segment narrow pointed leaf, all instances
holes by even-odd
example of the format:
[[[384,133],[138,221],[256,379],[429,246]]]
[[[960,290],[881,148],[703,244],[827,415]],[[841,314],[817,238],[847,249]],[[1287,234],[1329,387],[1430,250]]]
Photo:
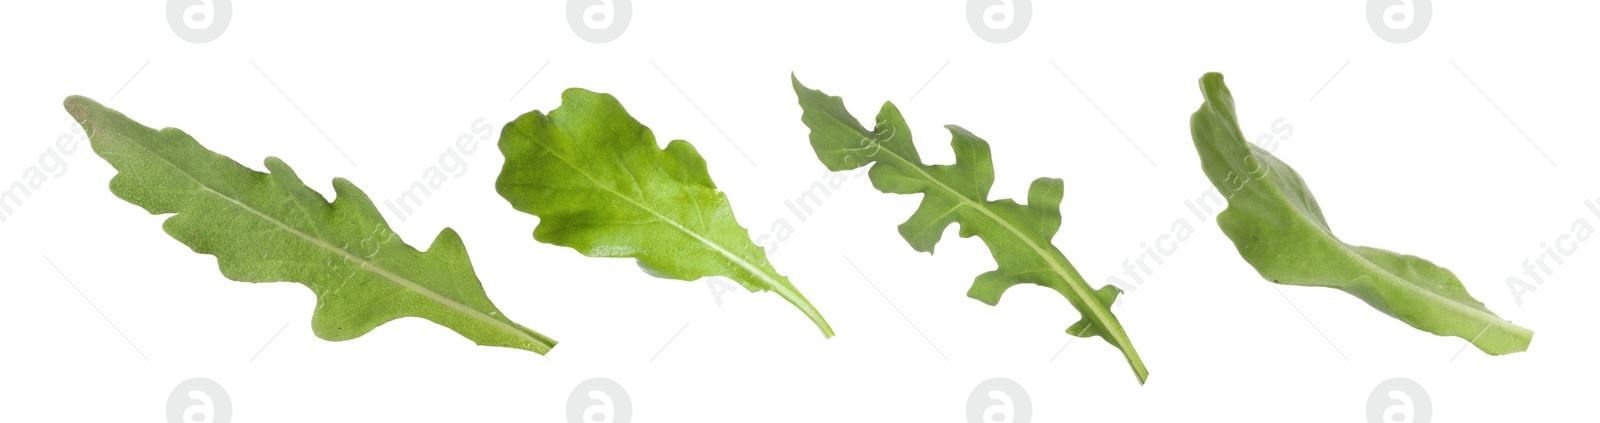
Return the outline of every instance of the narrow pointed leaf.
[[[65,108],[87,131],[93,150],[119,171],[109,184],[113,194],[154,214],[172,214],[163,222],[164,231],[196,252],[215,256],[224,277],[243,282],[297,282],[309,287],[318,298],[311,322],[315,334],[329,341],[354,339],[389,321],[404,317],[421,317],[448,328],[480,345],[523,349],[543,354],[555,345],[555,341],[507,319],[489,300],[474,272],[459,235],[445,228],[425,253],[405,244],[388,226],[366,194],[342,177],[332,180],[337,199],[331,203],[305,185],[287,165],[273,156],[264,160],[269,173],[260,173],[207,149],[179,129],[150,129],[88,98],[75,96],[65,99]]]
[[[1031,183],[1026,206],[1010,199],[988,200],[994,176],[989,143],[955,125],[945,126],[952,134],[956,160],[954,165],[926,165],[920,159],[903,116],[893,104],[886,101],[877,116],[875,129],[867,129],[845,109],[842,99],[806,87],[793,78],[793,86],[803,110],[802,120],[810,130],[810,142],[817,156],[830,171],[843,171],[870,165],[869,178],[880,192],[900,194],[923,194],[920,206],[899,228],[899,233],[916,251],[932,253],[946,228],[953,223],[959,223],[961,237],[980,237],[989,248],[999,268],[978,276],[967,294],[972,298],[994,306],[1008,288],[1020,284],[1035,284],[1056,290],[1081,314],[1081,320],[1066,329],[1070,335],[1083,337],[1098,336],[1120,349],[1141,384],[1149,374],[1121,325],[1109,307],[1121,291],[1109,285],[1094,291],[1051,241],[1061,225],[1060,204],[1063,198],[1063,184],[1060,179],[1040,178]]]
[[[1210,72],[1199,81],[1206,102],[1191,117],[1192,135],[1206,175],[1228,200],[1228,206],[1217,218],[1218,224],[1235,245],[1243,258],[1268,280],[1278,284],[1337,288],[1356,296],[1373,307],[1416,328],[1439,335],[1464,338],[1486,353],[1497,355],[1526,351],[1534,332],[1498,317],[1468,293],[1453,272],[1426,260],[1381,249],[1347,244],[1334,236],[1309,188],[1297,172],[1268,152],[1245,141],[1237,121],[1234,101],[1220,74]]]
[[[724,276],[752,291],[773,291],[798,308],[829,338],[834,333],[819,313],[768,261],[764,252],[750,240],[747,230],[736,222],[728,199],[711,180],[706,163],[689,142],[675,139],[662,149],[649,129],[631,117],[613,96],[575,88],[564,91],[561,106],[546,114],[534,110],[505,125],[498,145],[507,159],[497,181],[497,191],[516,209],[541,218],[533,236],[540,242],[572,248],[589,257],[633,257],[646,272],[657,277],[690,281],[711,276]]]

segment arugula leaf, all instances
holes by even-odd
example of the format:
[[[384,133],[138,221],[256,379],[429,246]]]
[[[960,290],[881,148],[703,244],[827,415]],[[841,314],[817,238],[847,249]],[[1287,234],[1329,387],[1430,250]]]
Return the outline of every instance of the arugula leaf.
[[[875,129],[867,130],[845,108],[842,99],[806,87],[792,76],[793,86],[803,110],[802,121],[810,128],[810,141],[818,158],[830,171],[843,171],[873,164],[868,176],[879,191],[897,194],[924,194],[916,212],[898,228],[901,235],[916,251],[932,253],[944,231],[951,223],[960,223],[960,237],[979,236],[989,248],[999,267],[977,277],[967,296],[991,305],[997,304],[1005,290],[1017,284],[1036,284],[1056,290],[1084,317],[1066,330],[1070,335],[1082,337],[1098,336],[1121,350],[1142,385],[1149,374],[1122,327],[1109,308],[1121,290],[1109,285],[1094,291],[1051,241],[1062,223],[1059,206],[1063,196],[1063,181],[1053,178],[1038,178],[1030,187],[1027,206],[1008,199],[989,201],[988,196],[994,177],[989,144],[961,127],[948,124],[956,159],[955,165],[923,165],[912,141],[911,132],[899,110],[890,102],[885,102],[877,116]]]
[[[366,194],[343,177],[332,180],[337,199],[329,204],[322,195],[307,187],[286,164],[273,156],[264,160],[269,173],[257,172],[203,147],[185,132],[172,128],[156,131],[90,99],[75,95],[65,100],[65,109],[85,128],[94,151],[119,171],[109,184],[113,194],[154,214],[174,214],[162,224],[166,232],[198,253],[215,255],[224,277],[241,282],[293,281],[308,286],[319,299],[311,320],[314,333],[325,340],[340,341],[356,338],[387,322],[402,317],[421,317],[451,329],[480,345],[516,348],[544,354],[557,342],[507,319],[489,300],[473,270],[459,235],[445,228],[425,253],[402,242],[386,223]]]
[[[546,115],[538,111],[528,112],[505,126],[498,144],[506,160],[496,184],[498,192],[516,209],[541,218],[532,236],[540,242],[572,248],[589,257],[633,257],[644,271],[656,277],[690,281],[710,276],[723,276],[736,281],[751,291],[774,291],[808,316],[827,338],[834,334],[819,312],[769,263],[764,252],[750,240],[747,230],[737,223],[727,198],[711,180],[706,163],[691,144],[682,140],[672,140],[664,150],[659,148],[652,132],[629,115],[613,96],[574,88],[562,93],[562,105]]]
[[[1208,178],[1228,199],[1229,206],[1216,218],[1219,225],[1245,259],[1266,279],[1279,284],[1337,288],[1356,296],[1373,307],[1416,328],[1439,335],[1461,337],[1487,353],[1497,355],[1526,351],[1534,333],[1499,317],[1469,295],[1455,274],[1422,258],[1369,247],[1348,245],[1333,235],[1313,195],[1297,172],[1268,152],[1245,141],[1236,119],[1234,101],[1220,73],[1208,73],[1199,80],[1205,101],[1191,119],[1192,136]]]

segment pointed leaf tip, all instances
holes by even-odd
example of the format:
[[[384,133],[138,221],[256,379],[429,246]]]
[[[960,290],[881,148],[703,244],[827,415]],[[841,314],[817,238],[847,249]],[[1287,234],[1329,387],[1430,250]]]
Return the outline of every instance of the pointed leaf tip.
[[[543,354],[556,342],[507,319],[488,299],[465,254],[440,251],[419,252],[395,236],[370,201],[346,202],[342,194],[337,207],[303,184],[284,161],[272,156],[262,160],[271,174],[264,174],[207,149],[183,133],[172,129],[156,131],[86,98],[75,96],[66,98],[65,107],[86,126],[93,150],[118,171],[110,186],[114,194],[153,213],[172,215],[161,225],[167,233],[196,252],[213,255],[224,277],[243,282],[295,282],[310,288],[319,302],[312,315],[313,333],[326,340],[339,341],[358,338],[390,320],[418,316],[450,329],[477,344],[523,349]],[[350,182],[336,177],[334,187],[340,193],[360,193]],[[451,232],[440,238],[459,243]]]
[[[827,97],[819,91],[805,89],[796,82],[796,89],[803,111],[802,120],[810,130],[811,145],[826,168],[836,171],[871,166],[869,173],[874,187],[885,193],[922,195],[921,204],[897,229],[913,250],[931,252],[950,223],[959,224],[962,237],[977,236],[987,244],[998,268],[975,277],[967,296],[993,306],[1007,289],[1018,284],[1036,284],[1057,290],[1083,316],[1084,322],[1072,331],[1087,334],[1092,324],[1110,344],[1120,350],[1142,384],[1147,375],[1142,362],[1117,319],[1051,241],[1060,223],[1061,180],[1043,177],[1031,186],[1027,206],[1008,199],[989,201],[989,191],[995,179],[990,144],[959,125],[947,125],[956,159],[952,165],[926,165],[919,157],[903,117],[890,101],[885,103],[871,132],[865,129],[845,110],[840,97]],[[872,154],[850,154],[865,148]]]
[[[1204,173],[1218,189],[1227,192],[1228,207],[1215,219],[1239,253],[1264,279],[1278,284],[1331,287],[1350,293],[1376,309],[1418,329],[1439,335],[1461,337],[1492,356],[1526,350],[1534,333],[1497,316],[1468,294],[1460,280],[1449,270],[1421,258],[1380,249],[1347,244],[1332,234],[1319,206],[1304,180],[1294,169],[1270,153],[1247,142],[1239,131],[1232,97],[1220,74],[1210,73],[1201,78],[1206,101],[1191,118],[1191,131]]]
[[[823,318],[789,281],[772,267],[763,250],[750,239],[748,231],[735,220],[729,200],[712,181],[705,160],[689,142],[675,139],[662,149],[649,129],[634,119],[614,96],[571,88],[563,93],[561,105],[548,113],[548,118],[518,118],[502,131],[499,146],[506,159],[495,190],[516,209],[539,217],[534,239],[540,242],[569,247],[591,257],[628,257],[636,259],[640,268],[652,276],[691,281],[711,276],[723,276],[753,291],[772,290],[803,312],[826,336],[833,333]]]

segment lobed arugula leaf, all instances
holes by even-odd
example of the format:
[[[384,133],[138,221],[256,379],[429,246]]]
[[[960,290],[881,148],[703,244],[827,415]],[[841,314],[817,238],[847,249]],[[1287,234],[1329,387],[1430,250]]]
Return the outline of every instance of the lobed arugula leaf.
[[[961,237],[979,236],[989,248],[999,268],[977,277],[967,296],[991,305],[997,304],[1005,290],[1017,284],[1034,284],[1057,290],[1083,317],[1066,332],[1079,337],[1099,336],[1121,351],[1142,385],[1149,374],[1121,325],[1109,307],[1122,290],[1109,285],[1094,291],[1051,241],[1061,225],[1060,203],[1063,198],[1063,181],[1053,178],[1039,178],[1030,185],[1027,206],[1008,199],[991,201],[987,198],[995,177],[988,143],[959,126],[948,125],[957,162],[952,165],[925,165],[921,161],[904,118],[892,102],[885,102],[878,114],[875,129],[868,130],[845,109],[842,99],[808,88],[792,77],[793,86],[803,110],[802,120],[810,130],[810,142],[818,158],[830,171],[843,171],[870,165],[869,178],[877,189],[888,194],[923,194],[920,206],[908,220],[899,226],[899,233],[916,251],[932,253],[948,225],[959,222]]]
[[[332,180],[338,197],[330,204],[322,195],[306,186],[286,164],[273,156],[264,160],[269,173],[256,172],[225,156],[206,149],[184,132],[171,128],[156,131],[90,99],[74,95],[65,100],[65,109],[87,130],[93,150],[119,171],[109,184],[113,194],[154,214],[172,214],[163,224],[164,231],[198,253],[214,255],[224,276],[239,282],[267,282],[290,281],[306,285],[318,297],[311,324],[315,335],[332,342],[354,339],[393,319],[418,316],[449,328],[480,345],[522,349],[544,354],[557,342],[509,320],[489,301],[472,267],[460,237],[451,229],[444,229],[425,253],[402,242],[386,223],[365,193],[343,177]]]
[[[629,115],[613,96],[574,88],[562,93],[562,105],[546,115],[538,111],[526,113],[505,126],[498,144],[506,159],[496,184],[498,192],[516,209],[541,218],[532,236],[540,242],[572,248],[589,257],[628,257],[636,259],[642,269],[653,276],[688,281],[710,276],[725,276],[752,291],[773,291],[802,311],[829,338],[834,333],[818,311],[768,261],[764,252],[750,240],[747,230],[736,222],[729,201],[710,178],[705,161],[688,141],[672,140],[665,149],[659,148],[652,132]]]
[[[1497,355],[1526,351],[1534,333],[1499,317],[1469,295],[1455,274],[1426,260],[1381,249],[1347,244],[1333,235],[1313,195],[1297,172],[1268,152],[1245,141],[1237,122],[1234,101],[1220,73],[1208,73],[1199,80],[1205,101],[1191,119],[1192,136],[1207,177],[1228,199],[1228,206],[1216,219],[1223,232],[1233,241],[1241,256],[1268,280],[1278,284],[1337,288],[1356,296],[1373,307],[1416,328],[1439,335],[1461,337],[1487,353]]]

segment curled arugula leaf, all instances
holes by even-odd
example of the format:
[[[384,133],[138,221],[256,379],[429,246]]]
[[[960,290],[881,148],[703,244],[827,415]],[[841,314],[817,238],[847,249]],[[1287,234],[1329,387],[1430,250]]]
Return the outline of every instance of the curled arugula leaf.
[[[318,297],[311,324],[316,335],[331,342],[354,339],[393,319],[418,316],[449,328],[480,345],[522,349],[544,354],[557,342],[509,320],[489,301],[472,267],[459,235],[445,228],[426,252],[413,249],[392,232],[367,195],[346,179],[333,179],[337,199],[329,204],[322,195],[306,186],[286,164],[273,156],[264,160],[269,173],[256,172],[223,155],[207,150],[186,133],[173,128],[156,131],[90,99],[74,95],[65,100],[65,108],[85,128],[94,151],[119,171],[109,184],[113,194],[154,214],[172,214],[162,225],[166,232],[198,253],[214,255],[224,276],[242,282],[292,281],[306,285]]]
[[[1461,337],[1487,353],[1497,355],[1526,351],[1534,332],[1500,318],[1468,294],[1455,274],[1422,258],[1369,247],[1348,245],[1333,235],[1313,195],[1297,172],[1268,152],[1245,141],[1237,121],[1234,101],[1220,73],[1208,73],[1199,80],[1205,101],[1191,119],[1192,136],[1208,178],[1228,199],[1228,207],[1216,218],[1219,225],[1245,259],[1267,280],[1280,284],[1337,288],[1356,296],[1373,307],[1416,328],[1439,335]]]
[[[538,242],[570,247],[589,257],[631,257],[652,276],[690,281],[710,276],[726,276],[753,292],[771,290],[801,310],[829,338],[834,333],[818,311],[768,261],[764,252],[750,240],[747,230],[736,222],[729,201],[710,178],[705,161],[688,141],[673,140],[662,150],[649,129],[631,117],[613,96],[574,88],[562,93],[562,104],[547,115],[535,110],[505,125],[498,145],[506,158],[496,189],[515,209],[540,217],[533,235]]]
[[[949,124],[956,161],[953,165],[926,165],[921,161],[904,118],[892,102],[886,102],[878,113],[875,128],[869,131],[845,109],[842,99],[808,88],[792,77],[792,84],[803,110],[802,121],[810,128],[810,141],[818,158],[830,171],[843,171],[870,165],[869,178],[880,192],[899,194],[924,194],[919,208],[898,230],[915,251],[932,253],[948,225],[959,222],[961,237],[979,236],[990,249],[999,268],[978,276],[967,295],[992,306],[998,303],[1004,291],[1017,284],[1036,284],[1056,290],[1076,308],[1083,318],[1068,328],[1066,333],[1081,337],[1098,336],[1120,349],[1142,385],[1149,373],[1110,307],[1121,290],[1109,285],[1094,291],[1051,241],[1061,225],[1060,203],[1063,198],[1063,181],[1053,178],[1038,178],[1030,187],[1027,206],[1010,199],[987,200],[994,178],[989,144],[961,127]]]

